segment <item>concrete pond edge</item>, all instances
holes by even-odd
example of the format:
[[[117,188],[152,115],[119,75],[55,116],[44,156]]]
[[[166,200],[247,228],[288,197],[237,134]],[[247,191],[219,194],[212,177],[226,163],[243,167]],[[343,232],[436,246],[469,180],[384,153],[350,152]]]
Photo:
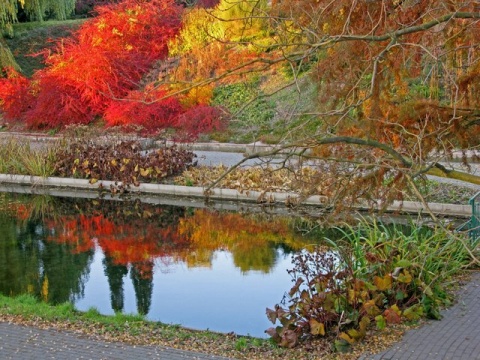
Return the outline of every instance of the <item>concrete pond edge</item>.
[[[140,186],[129,186],[128,193],[148,194],[183,197],[228,201],[235,201],[253,203],[266,203],[271,205],[284,204],[295,204],[299,198],[298,194],[290,193],[247,191],[240,191],[232,189],[218,188],[213,188],[207,197],[204,187],[185,186],[161,184],[140,183]],[[88,179],[82,179],[5,174],[0,174],[0,184],[12,184],[35,187],[48,187],[74,189],[81,189],[93,191],[98,191],[102,188],[107,189],[121,185],[121,182],[100,180],[92,185]],[[459,217],[470,217],[472,213],[472,206],[466,205],[439,203],[429,203],[428,207],[435,215],[445,215]],[[397,212],[414,214],[425,213],[427,209],[421,202],[405,201],[395,201],[385,209],[389,212]],[[324,196],[315,195],[303,200],[301,205],[324,207],[328,199]],[[368,210],[367,206],[357,206],[356,210]]]

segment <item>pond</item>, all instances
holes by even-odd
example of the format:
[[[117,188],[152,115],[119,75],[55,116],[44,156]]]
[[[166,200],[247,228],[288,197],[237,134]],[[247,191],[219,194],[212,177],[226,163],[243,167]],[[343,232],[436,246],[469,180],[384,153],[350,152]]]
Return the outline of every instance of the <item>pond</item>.
[[[280,302],[284,294],[292,285],[287,269],[291,268],[291,256],[314,243],[316,238],[303,236],[298,226],[302,219],[263,213],[251,214],[181,206],[148,204],[137,200],[119,201],[100,199],[79,199],[48,196],[0,193],[0,293],[11,296],[28,293],[53,304],[72,301],[77,309],[84,310],[94,307],[104,314],[119,312],[144,314],[147,319],[198,329],[265,337],[264,330],[271,326],[265,315],[265,309]]]

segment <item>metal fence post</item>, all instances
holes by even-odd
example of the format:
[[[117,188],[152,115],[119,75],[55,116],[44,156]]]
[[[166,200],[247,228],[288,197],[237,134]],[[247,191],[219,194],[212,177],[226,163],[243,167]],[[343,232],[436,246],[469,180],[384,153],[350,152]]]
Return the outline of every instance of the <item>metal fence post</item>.
[[[472,207],[472,217],[470,221],[469,228],[469,235],[472,241],[474,241],[478,238],[480,237],[480,192],[479,192],[473,196],[469,201],[469,203]]]

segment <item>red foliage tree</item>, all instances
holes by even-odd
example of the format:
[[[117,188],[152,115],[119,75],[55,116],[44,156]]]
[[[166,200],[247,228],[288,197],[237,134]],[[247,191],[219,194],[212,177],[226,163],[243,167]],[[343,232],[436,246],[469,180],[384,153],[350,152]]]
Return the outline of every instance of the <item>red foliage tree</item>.
[[[221,109],[214,107],[200,104],[189,109],[179,116],[176,123],[176,127],[182,131],[178,134],[179,140],[191,140],[201,133],[207,133],[213,130],[221,130],[224,124],[222,118]]]
[[[177,35],[181,26],[182,7],[175,4],[173,0],[126,0],[120,3],[96,7],[98,16],[86,22],[74,35],[72,39],[65,40],[59,44],[56,52],[46,55],[46,68],[35,73],[31,81],[11,71],[9,78],[0,82],[0,94],[1,104],[6,118],[24,120],[28,126],[36,128],[49,127],[60,127],[71,123],[88,124],[98,117],[104,117],[109,125],[138,124],[148,131],[167,127],[186,126],[189,134],[198,133],[195,129],[210,129],[216,122],[210,117],[216,112],[204,105],[197,111],[188,109],[198,104],[187,104],[177,97],[169,96],[168,89],[152,89],[149,85],[143,90],[139,90],[139,83],[155,62],[168,56],[168,42]],[[206,124],[198,126],[186,120],[185,114],[194,114],[193,120]],[[201,114],[207,115],[202,119]]]
[[[39,71],[36,75],[34,81],[28,81],[30,92],[37,96],[29,98],[28,106],[20,116],[12,119],[23,119],[31,128],[57,127],[69,124],[87,124],[93,120],[95,115],[91,102],[80,93],[75,85],[67,82],[60,82],[63,80],[44,71]],[[24,89],[18,89],[24,91]]]
[[[109,126],[136,125],[140,126],[145,132],[150,133],[156,130],[169,127],[177,129],[177,138],[188,141],[196,138],[199,134],[221,129],[223,124],[220,109],[203,104],[192,104],[186,105],[182,98],[176,97],[168,96],[168,91],[157,89],[153,91],[131,91],[126,98],[121,100],[111,101],[104,114],[104,118]]]
[[[178,114],[183,113],[183,106],[177,98],[173,97],[168,97],[166,91],[154,91],[151,95],[141,91],[131,91],[126,98],[121,100],[111,101],[105,112],[105,119],[108,125],[115,126],[133,124],[142,126],[147,131],[149,131],[175,125]]]
[[[33,100],[33,96],[29,91],[29,81],[15,70],[11,68],[5,69],[6,78],[0,78],[0,104],[4,114],[4,118],[10,120],[20,118],[24,112],[28,111],[28,105]]]
[[[148,70],[154,61],[167,56],[168,52],[167,41],[178,33],[180,25],[180,8],[169,0],[165,1],[153,0],[146,2],[127,0],[121,3],[96,8],[99,15],[83,25],[71,40],[59,45],[58,52],[50,55],[46,58],[47,69],[37,72],[34,76],[34,81],[38,83],[38,95],[31,109],[26,115],[27,124],[37,126],[45,125],[54,126],[73,122],[88,123],[96,116],[101,116],[112,100],[125,97],[130,91],[136,88],[139,81]],[[54,104],[56,97],[58,104]]]

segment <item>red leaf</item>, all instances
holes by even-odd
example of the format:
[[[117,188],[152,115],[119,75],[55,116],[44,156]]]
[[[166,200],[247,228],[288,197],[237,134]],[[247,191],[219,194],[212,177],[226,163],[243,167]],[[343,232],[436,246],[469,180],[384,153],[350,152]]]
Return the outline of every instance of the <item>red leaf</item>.
[[[384,311],[384,316],[387,323],[392,324],[397,324],[401,322],[401,317],[392,309],[388,309]]]

